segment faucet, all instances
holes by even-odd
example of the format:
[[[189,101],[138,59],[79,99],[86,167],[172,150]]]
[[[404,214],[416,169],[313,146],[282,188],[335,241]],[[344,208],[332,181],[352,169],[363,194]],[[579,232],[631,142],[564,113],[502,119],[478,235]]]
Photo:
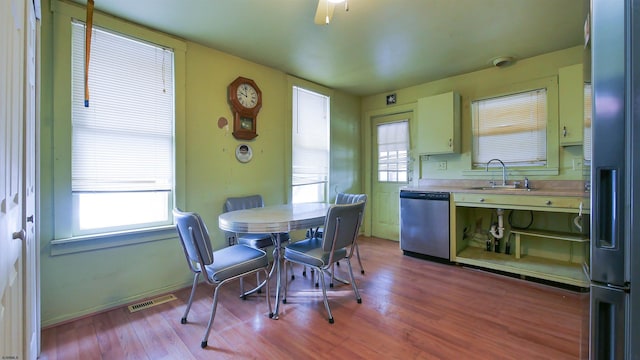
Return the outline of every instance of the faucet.
[[[491,162],[496,161],[500,163],[502,167],[502,186],[506,186],[507,175],[506,174],[506,168],[505,164],[499,159],[495,158],[490,160],[486,163],[486,171],[488,171],[489,165]]]

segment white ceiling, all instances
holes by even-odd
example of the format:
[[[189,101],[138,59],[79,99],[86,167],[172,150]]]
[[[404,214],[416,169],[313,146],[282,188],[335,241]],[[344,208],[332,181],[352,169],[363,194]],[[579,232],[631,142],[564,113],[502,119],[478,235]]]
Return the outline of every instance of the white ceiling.
[[[377,94],[489,67],[495,57],[507,55],[520,59],[579,45],[583,42],[582,0],[349,0],[349,12],[337,5],[330,25],[315,25],[313,20],[318,0],[95,0],[95,9],[193,41],[328,87],[359,95]],[[83,4],[87,0],[72,0]]]

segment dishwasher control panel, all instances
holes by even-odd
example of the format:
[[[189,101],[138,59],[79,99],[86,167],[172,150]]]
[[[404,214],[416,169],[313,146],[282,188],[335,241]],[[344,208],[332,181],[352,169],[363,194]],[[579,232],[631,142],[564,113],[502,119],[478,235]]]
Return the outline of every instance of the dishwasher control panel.
[[[405,191],[401,190],[400,194],[400,198],[414,199],[435,200],[450,200],[450,193],[446,192],[427,192]]]

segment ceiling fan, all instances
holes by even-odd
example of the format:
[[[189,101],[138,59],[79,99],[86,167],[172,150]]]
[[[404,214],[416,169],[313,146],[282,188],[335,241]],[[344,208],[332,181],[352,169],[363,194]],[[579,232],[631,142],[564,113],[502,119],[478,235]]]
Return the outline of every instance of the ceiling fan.
[[[348,0],[318,0],[318,5],[315,16],[314,20],[315,24],[322,25],[326,25],[330,23],[336,4],[345,3],[345,11],[349,10],[348,4]]]

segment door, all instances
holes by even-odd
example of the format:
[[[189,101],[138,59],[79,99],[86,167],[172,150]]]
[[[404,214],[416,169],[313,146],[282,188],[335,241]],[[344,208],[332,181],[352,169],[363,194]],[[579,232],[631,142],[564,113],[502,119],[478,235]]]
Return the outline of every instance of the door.
[[[1,1],[0,10],[0,49],[0,70],[6,80],[0,83],[0,251],[0,355],[5,358],[23,359],[23,268],[23,240],[26,236],[23,227],[22,170],[23,148],[24,82],[25,16],[26,0]]]
[[[372,163],[372,190],[370,203],[372,224],[371,230],[372,236],[399,241],[399,191],[401,187],[407,186],[410,180],[409,151],[410,147],[409,140],[409,125],[412,113],[403,113],[373,118],[372,125]]]
[[[24,78],[25,84],[24,105],[24,167],[21,171],[24,176],[22,192],[24,200],[22,222],[26,237],[23,242],[23,260],[24,296],[25,316],[24,323],[25,359],[34,359],[38,356],[40,343],[39,264],[39,245],[37,241],[35,221],[36,197],[36,152],[37,137],[36,132],[38,101],[38,55],[39,51],[38,40],[38,22],[36,16],[36,9],[40,9],[38,0],[27,0],[25,5],[26,9],[25,34],[25,67]]]

